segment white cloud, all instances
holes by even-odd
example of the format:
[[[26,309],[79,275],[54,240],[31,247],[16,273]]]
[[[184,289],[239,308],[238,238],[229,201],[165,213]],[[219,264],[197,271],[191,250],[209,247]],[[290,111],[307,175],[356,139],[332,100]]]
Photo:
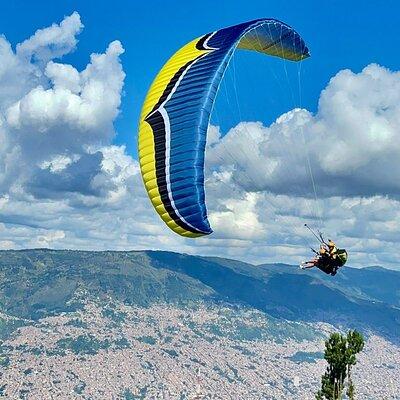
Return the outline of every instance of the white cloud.
[[[119,58],[124,50],[118,41],[111,42],[104,54],[92,54],[88,66],[81,72],[69,64],[56,63],[52,60],[73,50],[77,42],[76,36],[83,27],[78,14],[74,13],[59,24],[38,31],[29,39],[17,46],[17,52],[13,53],[10,45],[3,39],[3,48],[9,58],[0,61],[0,83],[9,76],[13,76],[13,84],[8,97],[0,100],[0,108],[4,111],[0,114],[2,141],[0,152],[1,160],[0,165],[2,174],[0,183],[4,192],[18,187],[38,198],[70,198],[74,201],[83,196],[108,196],[108,190],[100,184],[102,173],[103,153],[99,149],[110,143],[115,134],[113,126],[113,122],[119,112],[122,87],[125,76]],[[8,65],[8,60],[13,60],[14,64]],[[114,192],[115,188],[111,186],[110,191]]]
[[[17,45],[16,52],[18,57],[25,58],[31,61],[32,57],[35,61],[40,61],[44,63],[52,59],[60,57],[71,52],[75,47],[77,43],[76,35],[79,34],[83,27],[78,13],[74,12],[71,16],[66,17],[59,25],[55,24],[47,28],[37,30],[33,36],[21,43]]]
[[[210,222],[215,232],[215,237],[218,238],[220,233],[224,233],[225,238],[230,237],[234,238],[238,236],[238,232],[241,232],[240,237],[247,240],[256,239],[263,236],[263,228],[258,219],[257,200],[258,195],[255,193],[247,193],[241,198],[227,198],[219,204],[223,205],[223,209],[219,211],[213,211],[210,215]]]
[[[46,247],[50,246],[54,242],[65,238],[65,234],[63,231],[57,230],[55,231],[51,231],[43,235],[39,235],[37,238],[37,242],[40,247]]]
[[[79,73],[75,68],[70,65],[63,64],[57,63],[50,61],[46,66],[44,73],[49,79],[53,85],[53,89],[64,89],[69,91],[73,94],[79,95],[81,91],[81,77]]]
[[[357,74],[345,69],[333,77],[326,89],[322,92],[317,113],[313,115],[306,110],[295,109],[281,116],[269,128],[253,122],[241,123],[210,148],[209,161],[212,165],[223,160],[223,165],[235,163],[233,178],[236,183],[248,190],[268,190],[275,193],[303,195],[312,196],[307,156],[310,160],[311,168],[319,187],[319,195],[324,196],[360,196],[383,195],[398,197],[400,190],[400,181],[394,178],[400,174],[400,142],[397,138],[400,119],[400,73],[390,71],[378,65],[372,64]]]
[[[246,240],[253,230],[253,226],[257,226],[257,237],[249,240],[247,257],[261,258],[263,253],[268,254],[268,260],[275,257],[271,252],[274,248],[278,257],[295,260],[300,259],[290,256],[290,245],[304,245],[307,232],[303,230],[304,223],[322,226],[326,232],[335,235],[343,246],[350,246],[356,249],[353,259],[354,264],[399,262],[398,255],[391,252],[391,247],[399,238],[397,232],[400,225],[400,182],[395,178],[400,172],[400,145],[398,128],[400,120],[400,73],[390,71],[373,63],[357,74],[347,70],[338,73],[321,94],[318,111],[314,115],[304,109],[294,109],[281,116],[269,128],[255,122],[242,122],[223,136],[217,127],[210,127],[212,140],[207,153],[208,190],[210,219],[218,227],[216,237],[229,239]],[[248,230],[235,226],[251,205],[253,213],[248,219]],[[229,204],[241,204],[247,204],[234,213],[229,208]],[[246,200],[250,194],[256,194],[256,204]],[[314,179],[318,201],[315,200],[312,178]],[[280,251],[282,243],[288,251],[284,254]],[[259,246],[263,242],[269,243],[270,249],[265,246]]]

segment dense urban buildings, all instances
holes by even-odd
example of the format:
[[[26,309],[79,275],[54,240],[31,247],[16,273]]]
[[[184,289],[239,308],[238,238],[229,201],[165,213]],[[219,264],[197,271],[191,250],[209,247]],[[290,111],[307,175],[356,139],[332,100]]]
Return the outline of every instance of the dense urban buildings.
[[[21,327],[2,343],[0,390],[3,397],[10,399],[210,399],[313,399],[326,365],[323,359],[324,337],[335,328],[328,324],[297,323],[271,318],[260,312],[244,308],[227,306],[213,307],[202,304],[193,304],[187,307],[158,304],[147,308],[127,305],[110,300],[86,301],[83,310],[21,323]],[[400,387],[400,347],[381,337],[371,334],[354,373],[359,399],[399,399]],[[1,319],[8,320],[4,314]]]

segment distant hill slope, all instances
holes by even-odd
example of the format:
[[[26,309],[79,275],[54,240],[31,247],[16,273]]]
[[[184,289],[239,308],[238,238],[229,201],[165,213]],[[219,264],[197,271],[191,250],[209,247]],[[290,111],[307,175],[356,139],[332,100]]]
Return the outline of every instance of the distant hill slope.
[[[194,301],[225,302],[232,304],[242,304],[265,312],[275,317],[301,321],[321,321],[358,326],[362,325],[387,336],[400,330],[400,273],[375,267],[362,269],[344,268],[333,278],[316,271],[301,271],[296,267],[283,264],[269,264],[257,266],[228,259],[192,256],[168,252],[149,251],[137,252],[111,252],[58,251],[44,250],[0,251],[0,311],[17,317],[36,319],[49,314],[80,308],[80,304],[73,301],[75,293],[84,288],[95,298],[112,298],[129,304],[148,305],[157,302],[190,302]]]

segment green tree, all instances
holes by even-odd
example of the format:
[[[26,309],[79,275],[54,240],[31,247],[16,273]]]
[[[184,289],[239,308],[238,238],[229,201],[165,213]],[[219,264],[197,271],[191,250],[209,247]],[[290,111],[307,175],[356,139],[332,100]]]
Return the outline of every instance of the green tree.
[[[361,352],[364,346],[364,340],[362,335],[358,332],[354,330],[348,332],[347,336],[337,333],[332,333],[325,343],[325,352],[324,357],[328,364],[327,369],[321,379],[321,387],[316,396],[316,400],[338,400],[342,399],[345,383],[347,378],[348,388],[346,393],[350,400],[354,399],[355,388],[351,376],[351,369],[356,363],[356,355]]]
[[[350,400],[354,400],[354,396],[355,390],[351,374],[351,369],[357,362],[356,358],[356,354],[360,353],[364,347],[364,340],[362,335],[358,332],[354,330],[349,332],[347,336],[347,369],[348,389],[346,393]]]

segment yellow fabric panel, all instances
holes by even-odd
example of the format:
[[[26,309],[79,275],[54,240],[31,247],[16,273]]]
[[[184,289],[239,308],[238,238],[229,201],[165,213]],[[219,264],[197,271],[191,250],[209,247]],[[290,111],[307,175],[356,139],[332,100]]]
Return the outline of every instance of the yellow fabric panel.
[[[138,141],[139,159],[142,176],[149,197],[155,209],[165,223],[175,232],[186,237],[198,237],[203,235],[188,231],[177,225],[168,213],[163,205],[157,184],[155,165],[154,136],[150,125],[144,119],[151,111],[157,103],[165,90],[168,84],[179,69],[187,63],[208,51],[198,50],[195,46],[200,39],[199,37],[184,46],[171,57],[160,71],[153,82],[148,92],[142,108],[139,125],[139,134]]]
[[[263,47],[266,45],[258,40],[255,40],[255,37],[250,35],[244,35],[240,40],[237,46],[238,49],[242,49],[247,50],[260,52],[269,55],[293,61],[301,61],[309,56],[302,55],[296,52],[289,49],[283,49],[279,42],[276,44],[266,49]]]

